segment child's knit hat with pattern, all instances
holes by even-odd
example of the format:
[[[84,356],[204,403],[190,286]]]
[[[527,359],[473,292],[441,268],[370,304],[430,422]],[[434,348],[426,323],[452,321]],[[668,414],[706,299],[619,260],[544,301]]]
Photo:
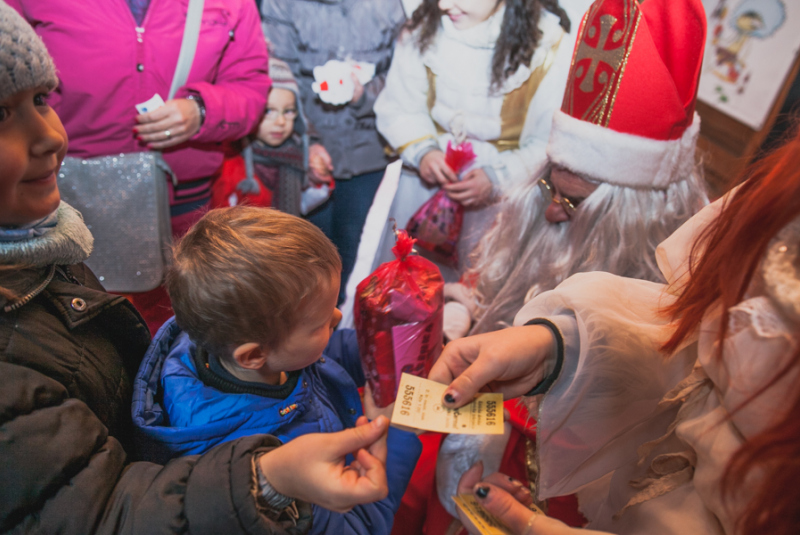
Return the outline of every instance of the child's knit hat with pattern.
[[[54,64],[43,42],[35,33],[29,24],[12,8],[0,0],[0,100],[4,100],[12,95],[21,91],[43,86],[51,90],[55,89],[58,83]]]
[[[269,62],[269,74],[272,81],[272,87],[289,90],[299,97],[299,88],[290,68],[285,62],[274,57],[270,57]]]

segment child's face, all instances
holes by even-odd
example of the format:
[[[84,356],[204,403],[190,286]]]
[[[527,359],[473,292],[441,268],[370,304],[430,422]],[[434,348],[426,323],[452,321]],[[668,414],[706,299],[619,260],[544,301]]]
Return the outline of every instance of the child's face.
[[[339,292],[340,278],[338,274],[331,277],[329,283],[320,285],[317,295],[309,301],[300,317],[301,321],[276,349],[270,351],[267,360],[268,371],[273,373],[278,372],[287,372],[305,368],[319,359],[328,343],[330,336],[343,316],[336,306]]]
[[[476,26],[485,21],[503,4],[503,0],[439,0],[438,5],[439,9],[445,13],[451,20],[455,28],[459,30],[466,30]]]
[[[56,178],[67,149],[67,135],[58,116],[47,103],[48,89],[38,88],[17,93],[0,102],[0,226],[17,226],[33,222],[46,216],[57,208],[60,201]]]
[[[294,123],[297,116],[296,100],[293,92],[283,88],[273,88],[269,91],[267,109],[258,130],[258,139],[270,146],[276,147],[282,144],[291,136],[294,129]]]

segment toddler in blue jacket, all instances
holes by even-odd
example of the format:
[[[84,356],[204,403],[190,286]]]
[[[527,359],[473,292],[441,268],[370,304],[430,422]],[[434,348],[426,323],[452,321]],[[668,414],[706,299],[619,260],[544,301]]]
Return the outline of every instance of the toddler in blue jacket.
[[[139,452],[145,459],[162,462],[173,456],[203,453],[218,444],[246,435],[269,433],[286,442],[306,433],[333,432],[354,426],[363,409],[357,388],[365,383],[354,330],[334,330],[342,315],[336,307],[342,263],[333,244],[312,223],[276,210],[239,206],[209,211],[177,245],[166,285],[176,314],[157,332],[136,377],[133,416],[138,425]],[[312,533],[390,533],[393,519],[421,451],[421,443],[413,433],[390,428],[388,438],[387,475],[390,494],[382,501],[357,507],[345,514],[314,508]],[[366,416],[389,415],[392,407],[377,410],[368,394],[364,401]]]

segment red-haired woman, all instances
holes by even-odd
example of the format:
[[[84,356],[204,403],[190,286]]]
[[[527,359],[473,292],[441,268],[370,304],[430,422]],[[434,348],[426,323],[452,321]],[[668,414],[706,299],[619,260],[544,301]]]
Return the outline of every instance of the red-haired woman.
[[[742,186],[695,216],[659,247],[657,258],[669,286],[597,273],[576,274],[554,290],[535,298],[517,315],[515,328],[450,343],[429,377],[451,383],[444,400],[450,407],[464,404],[483,384],[510,397],[542,393],[538,400],[539,499],[576,492],[590,528],[617,533],[708,533],[787,534],[800,532],[800,388],[800,142],[800,134],[755,166]],[[494,473],[481,483],[478,468],[465,473],[459,491],[474,493],[487,509],[501,515],[515,533],[558,534],[574,530],[551,518],[533,515],[526,506],[531,498],[515,482]]]

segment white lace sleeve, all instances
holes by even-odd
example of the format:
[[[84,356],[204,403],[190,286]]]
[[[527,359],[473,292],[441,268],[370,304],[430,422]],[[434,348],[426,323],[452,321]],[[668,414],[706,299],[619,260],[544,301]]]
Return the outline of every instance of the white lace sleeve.
[[[744,437],[750,438],[763,431],[785,416],[785,411],[790,408],[786,400],[792,399],[798,374],[797,368],[787,371],[783,369],[791,360],[796,349],[793,330],[768,297],[758,296],[743,301],[729,310],[728,332],[724,344],[722,362],[718,357],[716,337],[718,322],[703,327],[700,338],[700,362],[720,392],[722,401],[734,424]],[[775,383],[763,390],[778,376]]]
[[[537,317],[547,317],[561,326],[566,318],[573,317],[575,334],[569,336],[569,328],[565,328],[565,356],[561,374],[540,404],[538,431],[540,471],[539,498],[545,498],[573,493],[579,487],[599,479],[624,464],[636,460],[638,446],[663,434],[675,414],[661,413],[658,404],[664,394],[690,373],[696,358],[696,345],[692,344],[669,359],[658,350],[671,332],[659,308],[673,298],[663,293],[664,285],[618,277],[599,272],[575,275],[550,292],[544,293],[527,304],[518,315],[514,323],[520,324]]]

